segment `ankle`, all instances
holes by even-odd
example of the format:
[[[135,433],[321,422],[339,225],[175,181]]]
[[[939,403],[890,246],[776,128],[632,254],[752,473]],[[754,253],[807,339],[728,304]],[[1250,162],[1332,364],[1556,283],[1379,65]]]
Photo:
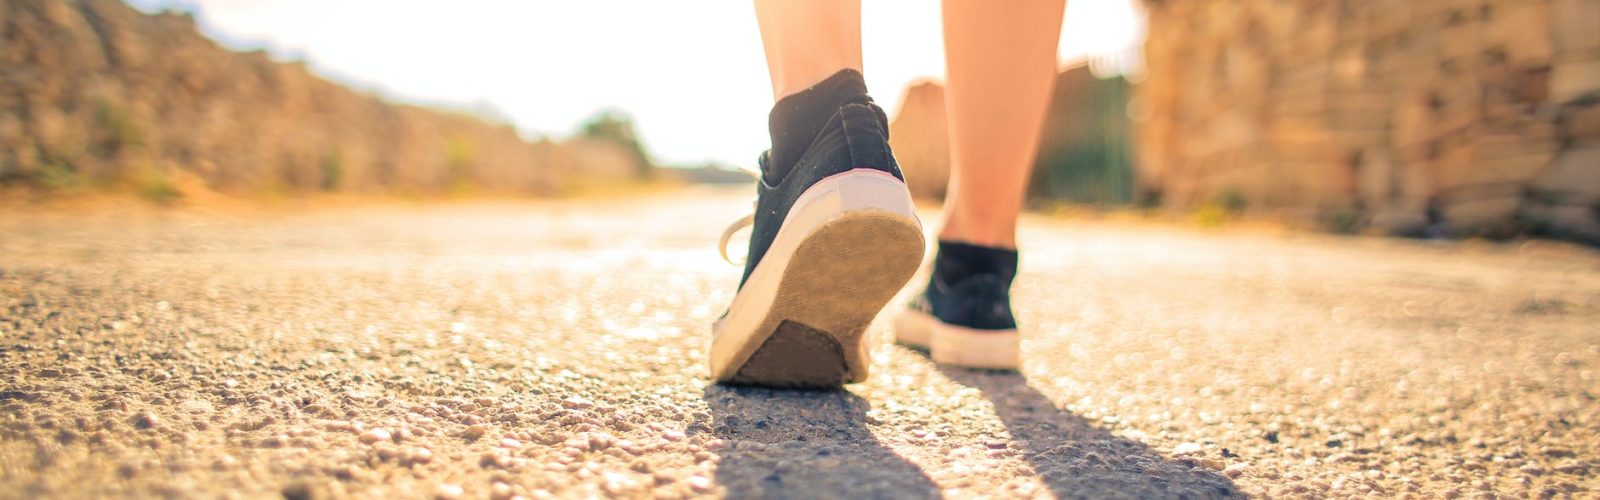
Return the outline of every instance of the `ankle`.
[[[769,116],[769,129],[772,144],[763,170],[763,179],[770,184],[778,183],[809,148],[839,108],[851,102],[871,101],[866,92],[864,77],[860,72],[852,69],[843,69],[810,87],[783,98],[777,102]]]
[[[934,276],[943,283],[954,285],[976,276],[992,276],[997,278],[1007,287],[1014,278],[1018,267],[1019,255],[1015,249],[979,245],[940,239],[934,263]]]

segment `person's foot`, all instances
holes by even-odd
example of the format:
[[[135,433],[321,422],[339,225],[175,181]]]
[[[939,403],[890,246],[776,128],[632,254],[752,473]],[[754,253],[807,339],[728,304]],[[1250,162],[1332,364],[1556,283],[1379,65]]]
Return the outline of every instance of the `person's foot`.
[[[1015,370],[1020,364],[1020,339],[1010,303],[1009,290],[1017,268],[1017,251],[941,241],[928,285],[909,302],[894,321],[896,340],[900,343],[927,350],[936,363],[974,368]]]
[[[773,177],[770,154],[763,155],[755,214],[735,225],[723,236],[724,256],[731,233],[746,224],[753,225],[744,278],[726,314],[714,324],[710,358],[712,378],[717,382],[782,387],[833,387],[866,379],[869,356],[865,333],[867,326],[919,267],[924,247],[923,233],[901,173],[887,145],[887,121],[882,111],[863,95],[837,108],[796,162]]]

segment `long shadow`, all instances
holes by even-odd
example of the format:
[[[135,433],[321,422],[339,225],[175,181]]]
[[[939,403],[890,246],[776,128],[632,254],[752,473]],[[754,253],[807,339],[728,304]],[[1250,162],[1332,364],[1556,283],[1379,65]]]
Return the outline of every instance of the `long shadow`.
[[[702,394],[711,412],[711,421],[692,426],[690,432],[710,432],[726,441],[715,477],[731,498],[926,498],[939,496],[938,488],[921,469],[878,442],[866,426],[869,402],[847,391],[801,391],[711,386]]]
[[[1168,460],[1143,443],[1114,435],[1083,418],[1062,409],[1035,388],[1021,374],[942,367],[940,372],[953,381],[979,390],[989,399],[1012,438],[1022,448],[1025,460],[1057,498],[1100,498],[1109,497],[1152,498],[1223,498],[1244,496],[1228,478],[1211,470],[1182,461]]]

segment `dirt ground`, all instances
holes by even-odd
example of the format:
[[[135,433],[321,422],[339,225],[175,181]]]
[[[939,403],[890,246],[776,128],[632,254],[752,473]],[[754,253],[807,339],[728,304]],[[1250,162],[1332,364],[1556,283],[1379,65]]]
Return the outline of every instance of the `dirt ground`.
[[[732,295],[740,270],[721,262],[714,245],[722,227],[749,210],[749,190],[694,189],[615,200],[378,205],[290,211],[176,210],[0,211],[0,497],[168,496],[317,498],[326,496],[441,497],[989,497],[1593,497],[1600,489],[1600,253],[1555,243],[1438,243],[1037,218],[1026,220],[1016,306],[1027,335],[1022,375],[940,368],[879,334],[871,381],[830,393],[709,386],[703,358],[711,325]]]

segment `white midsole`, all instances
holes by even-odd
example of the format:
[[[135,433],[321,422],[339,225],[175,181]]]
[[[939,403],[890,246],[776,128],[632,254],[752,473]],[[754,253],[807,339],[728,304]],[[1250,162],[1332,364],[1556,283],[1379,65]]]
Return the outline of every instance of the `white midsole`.
[[[947,324],[924,312],[907,308],[897,315],[894,322],[896,340],[901,343],[927,349],[932,360],[937,363],[975,368],[998,369],[1017,369],[1020,365],[1020,336],[1017,330],[982,330]]]
[[[748,358],[747,345],[765,340],[751,337],[772,333],[756,331],[770,313],[788,263],[801,244],[818,229],[831,222],[857,215],[890,215],[905,220],[920,232],[921,227],[905,183],[879,169],[859,168],[825,178],[806,190],[791,207],[772,243],[732,301],[728,313],[714,324],[710,352],[713,379],[721,380],[731,376],[748,359],[731,359],[735,357]]]

